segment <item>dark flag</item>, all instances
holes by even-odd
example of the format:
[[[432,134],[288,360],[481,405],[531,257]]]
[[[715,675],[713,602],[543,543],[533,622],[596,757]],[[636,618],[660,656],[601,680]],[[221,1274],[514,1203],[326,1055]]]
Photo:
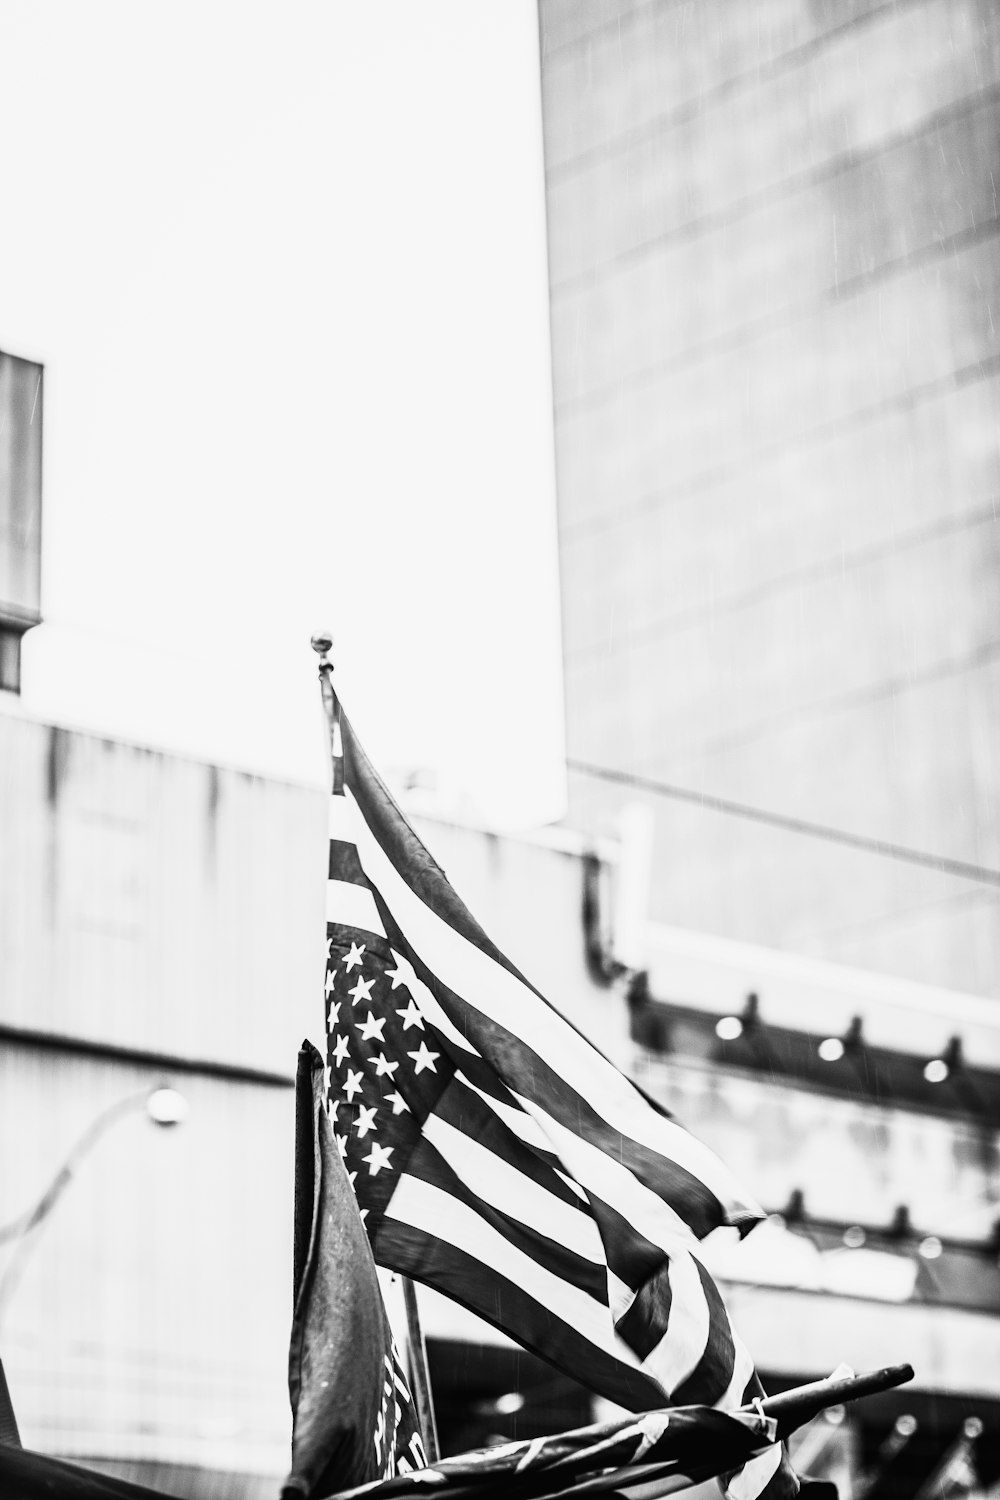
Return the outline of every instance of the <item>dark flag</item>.
[[[322,1059],[316,1049],[306,1042],[300,1051],[296,1084],[296,1142],[294,1264],[295,1298],[289,1360],[289,1387],[293,1414],[292,1467],[282,1493],[288,1497],[319,1496],[426,1464],[409,1390],[390,1331],[370,1247],[360,1221],[357,1203],[326,1115]]]
[[[449,1500],[482,1500],[502,1495],[504,1500],[545,1500],[556,1495],[572,1496],[585,1484],[587,1493],[610,1492],[618,1496],[641,1484],[644,1497],[665,1495],[689,1487],[742,1464],[774,1443],[776,1421],[754,1410],[726,1414],[706,1407],[689,1407],[649,1413],[565,1432],[554,1436],[510,1443],[441,1460],[429,1469],[351,1491],[336,1500],[351,1500],[363,1494],[373,1500],[405,1500],[434,1491]]]
[[[657,1109],[531,986],[482,931],[398,809],[335,703],[327,923],[327,1062],[331,1116],[377,1262],[438,1289],[604,1396],[632,1411],[696,1404],[734,1409],[762,1392],[749,1355],[734,1332],[715,1284],[696,1254],[698,1240],[723,1223],[747,1231],[762,1215],[715,1155]],[[794,1495],[797,1483],[776,1445],[736,1476],[732,1493],[746,1500],[764,1492]]]

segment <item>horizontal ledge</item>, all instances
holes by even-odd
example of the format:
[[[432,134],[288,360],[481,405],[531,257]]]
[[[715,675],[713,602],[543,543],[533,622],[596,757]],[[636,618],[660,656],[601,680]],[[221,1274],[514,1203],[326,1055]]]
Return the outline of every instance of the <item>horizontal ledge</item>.
[[[105,1059],[170,1073],[181,1073],[276,1088],[294,1088],[294,1075],[211,1059],[201,1059],[82,1037],[16,1027],[0,1022],[0,1042],[18,1045],[35,1050]]]

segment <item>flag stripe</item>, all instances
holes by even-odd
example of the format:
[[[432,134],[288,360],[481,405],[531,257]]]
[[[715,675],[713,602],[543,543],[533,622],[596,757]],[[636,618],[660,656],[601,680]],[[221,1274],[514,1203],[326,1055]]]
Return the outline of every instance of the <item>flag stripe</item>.
[[[528,1225],[517,1215],[509,1214],[504,1206],[493,1202],[492,1185],[489,1199],[479,1196],[467,1181],[458,1177],[452,1164],[438,1147],[438,1140],[447,1148],[452,1145],[444,1130],[432,1120],[430,1133],[426,1132],[408,1160],[404,1180],[417,1180],[441,1194],[447,1194],[462,1204],[485,1225],[549,1275],[572,1283],[577,1290],[591,1299],[599,1310],[594,1313],[607,1323],[607,1282],[603,1267],[587,1254],[580,1254],[548,1233],[554,1226],[548,1214],[544,1225],[537,1228]],[[451,1239],[453,1224],[449,1223],[439,1225],[438,1238]],[[396,1217],[397,1209],[394,1195],[385,1211],[388,1218]],[[448,1213],[453,1216],[457,1208],[452,1203]]]
[[[582,1096],[507,1027],[483,1017],[440,981],[406,939],[380,889],[372,887],[382,920],[394,949],[406,948],[409,967],[415,976],[423,976],[420,1003],[438,1027],[448,1014],[440,1000],[465,1019],[472,1017],[478,1045],[494,1059],[505,1058],[505,1072],[517,1078],[529,1078],[548,1103],[558,1103],[573,1126],[568,1128],[548,1111],[522,1097],[516,1102],[535,1117],[547,1139],[545,1149],[565,1159],[566,1147],[581,1153],[581,1163],[573,1163],[575,1176],[586,1184],[583,1154],[597,1164],[604,1184],[609,1170],[617,1167],[621,1188],[627,1196],[634,1192],[643,1196],[646,1214],[665,1222],[663,1229],[654,1229],[654,1238],[663,1233],[692,1232],[701,1237],[724,1221],[724,1209],[711,1189],[675,1157],[630,1140],[609,1126]],[[489,1065],[451,1022],[445,1032],[462,1048],[461,1067],[476,1085],[500,1098],[508,1089],[498,1075],[498,1064]],[[634,1102],[657,1123],[672,1131],[681,1143],[693,1141],[686,1131],[654,1113],[637,1093]],[[605,1082],[604,1077],[589,1080],[590,1091]],[[546,1005],[545,1010],[558,1026],[562,1019]],[[595,1051],[592,1056],[611,1072],[616,1072]],[[643,1178],[657,1183],[656,1192],[646,1188]],[[578,1133],[589,1128],[593,1143]]]
[[[638,1370],[640,1359],[615,1343],[606,1307],[588,1292],[566,1282],[510,1242],[469,1203],[455,1200],[448,1191],[407,1173],[402,1176],[384,1216],[382,1230],[392,1221],[417,1229],[440,1245],[448,1245],[476,1258],[478,1262],[503,1269],[503,1274],[520,1286],[553,1316],[571,1324],[587,1344]]]
[[[599,1075],[601,1112],[588,1110],[598,1133],[627,1138],[630,1147],[644,1149],[658,1159],[666,1156],[691,1175],[700,1199],[712,1194],[719,1206],[710,1223],[740,1222],[763,1217],[755,1205],[741,1194],[730,1174],[716,1156],[668,1118],[655,1114],[628,1081],[526,983],[498,961],[498,950],[491,944],[489,954],[465,939],[424,902],[398,873],[370,829],[353,797],[343,801],[354,810],[362,867],[406,941],[406,945],[451,994],[452,1002],[469,1017],[472,1041],[482,1020],[491,1023],[487,1030],[512,1047],[511,1058],[532,1077],[532,1056],[548,1070],[546,1083],[557,1082],[557,1096],[567,1101],[569,1119],[576,1123],[580,1100],[587,1100]],[[531,1036],[530,1050],[519,1038]]]
[[[593,1322],[602,1335],[608,1320],[592,1319],[588,1310],[585,1327],[578,1328],[554,1311],[551,1278],[546,1292],[535,1276],[522,1276],[521,1260],[508,1254],[502,1242],[488,1245],[477,1235],[455,1234],[462,1244],[438,1237],[437,1231],[449,1206],[439,1200],[421,1212],[413,1210],[412,1181],[405,1177],[401,1185],[406,1191],[400,1203],[406,1217],[383,1219],[376,1233],[375,1253],[380,1265],[427,1282],[500,1329],[518,1329],[518,1342],[561,1369],[578,1372],[590,1386],[631,1411],[661,1406],[665,1395],[651,1378],[607,1348],[606,1338],[593,1340],[584,1329]],[[483,1260],[493,1268],[488,1280],[483,1277]]]
[[[327,883],[327,922],[359,928],[366,932],[385,937],[384,926],[373,895],[369,887],[330,879]]]
[[[548,1197],[564,1208],[563,1219],[567,1235],[587,1233],[594,1259],[604,1262],[605,1252],[591,1216],[582,1206],[580,1197],[548,1163],[544,1162],[517,1137],[483,1098],[468,1086],[458,1073],[439,1101],[433,1116],[469,1145],[469,1149],[483,1154],[477,1166],[470,1156],[468,1163],[470,1170],[495,1173],[498,1179],[508,1170],[516,1171],[519,1192],[524,1196],[524,1209],[528,1207],[528,1195]],[[465,1149],[456,1142],[456,1150]],[[532,1212],[541,1211],[541,1205]]]
[[[673,1384],[673,1399],[680,1404],[712,1404],[721,1398],[729,1386],[735,1366],[735,1348],[721,1296],[707,1271],[695,1256],[689,1258],[692,1270],[698,1275],[701,1286],[701,1303],[704,1308],[705,1323],[704,1332],[706,1353],[699,1365],[693,1369],[686,1379]],[[682,1291],[674,1275],[676,1262],[671,1260],[670,1274],[675,1301],[684,1296],[686,1306],[693,1306],[695,1300],[689,1288]],[[658,1369],[662,1347],[662,1343],[648,1361]]]

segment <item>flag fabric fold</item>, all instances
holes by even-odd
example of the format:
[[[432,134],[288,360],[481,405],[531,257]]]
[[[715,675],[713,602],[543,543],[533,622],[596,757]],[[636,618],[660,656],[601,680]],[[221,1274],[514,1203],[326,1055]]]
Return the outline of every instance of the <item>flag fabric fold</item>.
[[[411,1398],[384,1307],[375,1266],[344,1164],[334,1142],[326,1110],[323,1059],[313,1046],[305,1042],[299,1055],[296,1083],[296,1134],[294,1256],[295,1297],[289,1359],[289,1389],[293,1414],[292,1467],[282,1490],[288,1500],[330,1494],[333,1490],[394,1475],[399,1467],[421,1468],[426,1462]]]
[[[731,1409],[762,1393],[750,1356],[735,1333],[713,1280],[697,1256],[697,1241],[720,1224],[751,1229],[762,1213],[716,1156],[650,1102],[524,978],[483,932],[401,813],[335,702],[333,795],[330,800],[326,990],[329,1105],[337,1146],[352,1179],[376,1261],[443,1292],[603,1396],[634,1412],[694,1403]],[[739,1473],[731,1491],[738,1500],[753,1500],[776,1475],[789,1477],[770,1492],[793,1494],[798,1486],[776,1446]]]
[[[607,1490],[635,1483],[656,1483],[656,1494],[666,1494],[714,1477],[742,1463],[774,1442],[776,1422],[753,1410],[725,1414],[703,1406],[652,1412],[569,1431],[557,1435],[511,1443],[440,1460],[424,1471],[353,1489],[337,1499],[402,1500],[434,1490],[453,1500],[484,1500],[501,1493],[505,1500],[522,1500],[573,1493],[586,1481],[595,1486],[600,1475]]]

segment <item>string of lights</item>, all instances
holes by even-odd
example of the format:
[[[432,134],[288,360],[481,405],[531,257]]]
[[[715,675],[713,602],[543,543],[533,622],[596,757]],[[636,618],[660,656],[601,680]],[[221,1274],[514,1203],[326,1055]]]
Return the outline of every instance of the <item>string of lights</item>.
[[[569,758],[565,762],[569,771],[700,807],[709,811],[741,818],[788,832],[846,846],[868,853],[982,884],[1000,888],[1000,870],[932,853],[692,789],[679,786],[640,774]]]

